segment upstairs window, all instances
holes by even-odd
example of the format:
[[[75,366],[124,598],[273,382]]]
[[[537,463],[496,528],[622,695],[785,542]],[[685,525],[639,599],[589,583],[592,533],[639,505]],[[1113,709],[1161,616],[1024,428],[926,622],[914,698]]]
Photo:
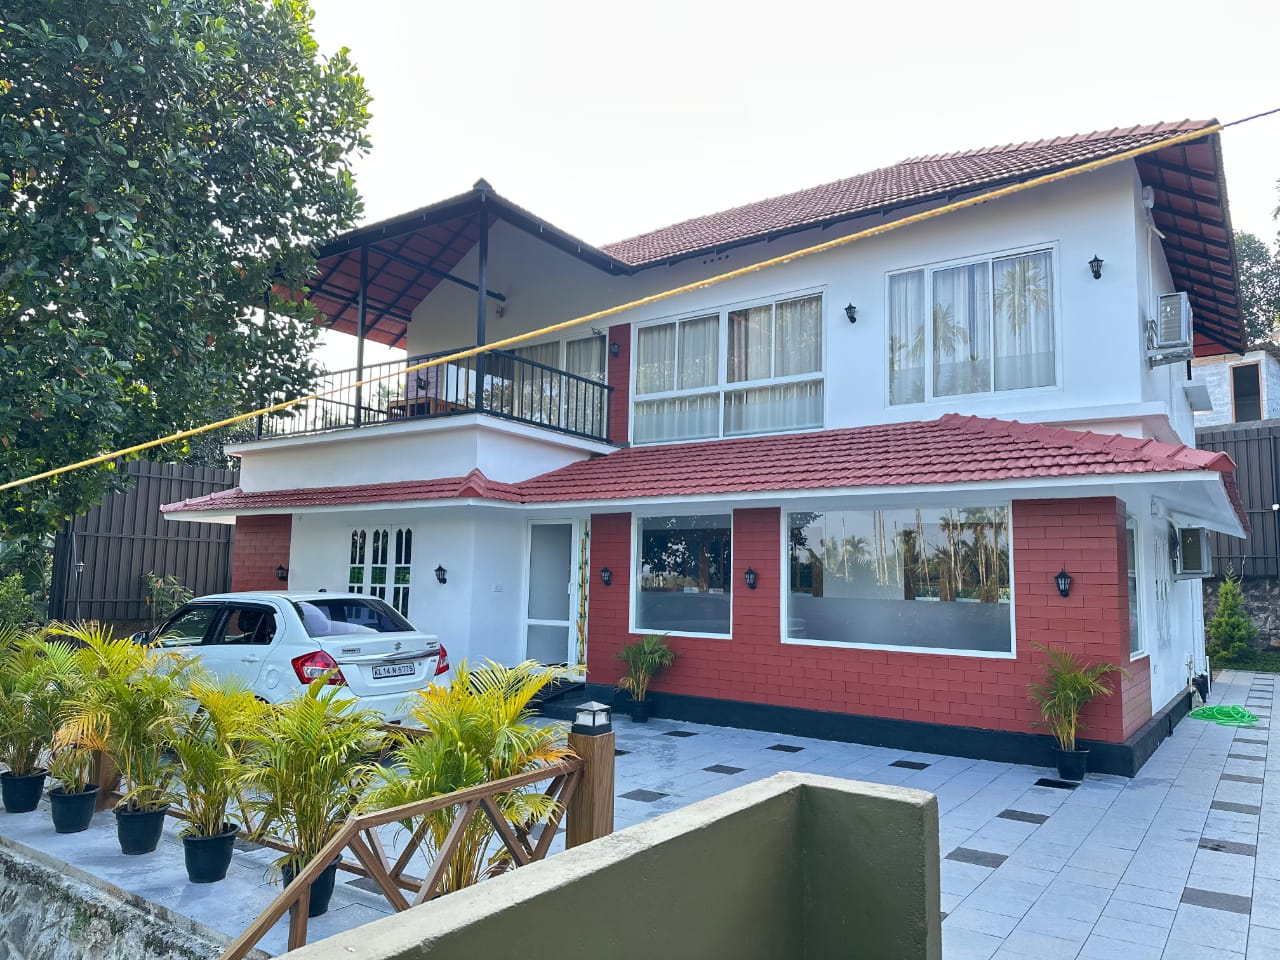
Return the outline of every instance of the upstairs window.
[[[890,404],[917,403],[940,398],[1056,385],[1056,332],[1054,314],[1053,260],[1051,251],[1034,252],[903,272],[888,277],[888,362]]]
[[[757,304],[638,328],[636,343],[636,379],[633,438],[636,443],[681,441],[821,427],[823,422],[822,335],[823,299],[820,294]]]

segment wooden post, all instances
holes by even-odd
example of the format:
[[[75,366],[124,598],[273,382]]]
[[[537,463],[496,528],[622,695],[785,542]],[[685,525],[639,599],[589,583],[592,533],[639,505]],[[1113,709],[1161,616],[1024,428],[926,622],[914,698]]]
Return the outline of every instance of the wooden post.
[[[570,848],[610,834],[614,829],[615,735],[612,729],[608,709],[605,705],[593,702],[579,706],[579,720],[574,724],[568,737],[569,746],[585,762],[582,777],[567,806],[566,847]]]

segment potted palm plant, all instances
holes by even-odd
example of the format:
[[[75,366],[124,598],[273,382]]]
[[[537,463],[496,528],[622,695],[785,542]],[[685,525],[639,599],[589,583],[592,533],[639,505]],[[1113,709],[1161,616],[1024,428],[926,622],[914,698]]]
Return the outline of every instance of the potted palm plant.
[[[75,704],[85,693],[87,681],[85,659],[78,650],[60,639],[45,638],[43,646],[49,677],[48,691],[53,699],[50,705],[54,734],[49,756],[49,776],[56,784],[49,791],[51,817],[56,833],[77,833],[89,828],[101,788],[92,781],[93,753],[86,744],[64,738],[63,731]]]
[[[292,852],[276,862],[287,885],[315,858],[360,802],[378,767],[367,760],[381,749],[385,741],[380,713],[359,706],[344,688],[327,684],[328,676],[320,676],[300,696],[273,707],[249,738],[247,785],[252,792],[246,806],[261,816],[254,835],[273,835],[291,846]],[[334,887],[337,859],[311,885],[308,916],[315,917],[326,913]]]
[[[1068,651],[1055,650],[1036,644],[1037,648],[1049,657],[1044,681],[1029,685],[1030,699],[1039,707],[1042,718],[1036,725],[1048,729],[1058,743],[1055,753],[1060,779],[1072,781],[1083,781],[1087,767],[1088,750],[1077,749],[1077,736],[1084,727],[1080,720],[1080,712],[1093,698],[1111,693],[1109,675],[1123,670],[1114,664],[1099,663],[1086,665],[1080,657]]]
[[[666,644],[666,634],[647,634],[638,642],[623,645],[616,657],[625,664],[625,674],[618,680],[617,687],[631,695],[630,713],[633,722],[646,723],[649,717],[648,688],[656,674],[674,663],[677,653]]]
[[[157,847],[172,794],[171,786],[175,770],[167,755],[187,712],[187,663],[171,652],[139,644],[127,637],[114,638],[110,629],[95,626],[62,628],[62,632],[81,642],[86,679],[84,692],[70,703],[70,716],[59,732],[59,740],[106,753],[120,770],[124,795],[115,809],[118,837],[123,854],[129,855],[150,853]]]
[[[180,832],[188,878],[193,883],[208,883],[223,880],[230,864],[239,824],[228,820],[228,807],[238,797],[247,774],[245,759],[251,734],[266,721],[270,709],[240,681],[194,677],[189,688],[193,707],[170,746],[178,764],[187,822]]]
[[[565,668],[545,668],[531,660],[510,668],[490,661],[473,670],[465,662],[457,666],[450,685],[433,685],[414,694],[409,711],[410,723],[428,731],[430,735],[404,738],[392,753],[391,763],[379,769],[375,785],[366,802],[367,809],[387,809],[527,772],[571,756],[563,724],[537,724],[530,704],[540,691],[559,680],[579,678],[579,671]],[[491,844],[497,832],[487,817],[474,817],[442,876],[439,891],[444,894],[470,885],[509,866],[509,852],[505,846]],[[537,788],[507,792],[495,800],[506,819],[524,831],[548,818],[556,804]],[[429,853],[439,853],[457,814],[454,808],[429,815],[424,842]],[[411,822],[405,826],[416,832],[420,824]]]
[[[23,813],[35,810],[38,805],[48,771],[44,765],[52,739],[61,702],[52,685],[52,667],[44,655],[44,645],[38,638],[7,628],[0,637],[0,760],[8,769],[0,775],[0,792],[5,810],[10,813]]]

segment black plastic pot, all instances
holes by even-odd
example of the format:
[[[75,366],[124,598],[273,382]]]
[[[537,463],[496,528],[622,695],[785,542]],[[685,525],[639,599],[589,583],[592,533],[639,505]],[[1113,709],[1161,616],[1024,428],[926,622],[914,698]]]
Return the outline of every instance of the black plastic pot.
[[[49,793],[52,821],[56,833],[65,834],[82,832],[90,826],[94,813],[99,787],[95,784],[90,784],[84,792],[66,793],[63,787],[54,787]]]
[[[1061,779],[1069,781],[1082,781],[1086,775],[1087,766],[1088,750],[1078,750],[1066,751],[1054,748],[1054,753],[1056,757],[1058,774]]]
[[[168,805],[154,810],[131,811],[121,807],[116,808],[117,830],[121,851],[125,855],[140,855],[153,852],[157,846],[162,832]]]
[[[43,771],[23,776],[16,776],[7,771],[0,774],[0,792],[6,812],[13,814],[30,812],[36,809],[43,791],[47,772]]]
[[[190,882],[196,884],[217,882],[224,879],[231,861],[235,839],[239,828],[236,823],[226,823],[222,833],[212,836],[184,835],[182,838],[186,868]]]
[[[630,715],[633,722],[640,723],[648,723],[650,712],[650,703],[647,699],[643,700],[635,700],[633,699],[629,705]]]
[[[1207,674],[1201,674],[1196,676],[1192,680],[1192,684],[1200,695],[1202,700],[1206,702],[1209,692],[1209,686]]]
[[[308,913],[309,918],[319,917],[328,911],[335,884],[339,857],[320,873],[312,883],[310,893]],[[284,883],[286,887],[291,883],[296,874],[291,865],[285,864],[282,869]]]

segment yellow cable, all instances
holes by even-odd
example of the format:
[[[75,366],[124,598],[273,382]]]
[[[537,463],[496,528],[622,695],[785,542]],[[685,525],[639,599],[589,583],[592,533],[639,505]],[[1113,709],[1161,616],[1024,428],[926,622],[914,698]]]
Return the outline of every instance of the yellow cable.
[[[464,350],[350,384],[284,401],[252,411],[19,479],[0,484],[0,490],[7,490],[122,457],[326,397],[332,394],[432,367],[451,363],[487,352],[512,346],[533,338],[579,326],[715,285],[758,271],[831,250],[954,211],[977,205],[1124,161],[1187,141],[1199,139],[1255,117],[1226,124],[1215,124],[1053,173],[1047,174],[885,223],[769,259],[525,333]]]

